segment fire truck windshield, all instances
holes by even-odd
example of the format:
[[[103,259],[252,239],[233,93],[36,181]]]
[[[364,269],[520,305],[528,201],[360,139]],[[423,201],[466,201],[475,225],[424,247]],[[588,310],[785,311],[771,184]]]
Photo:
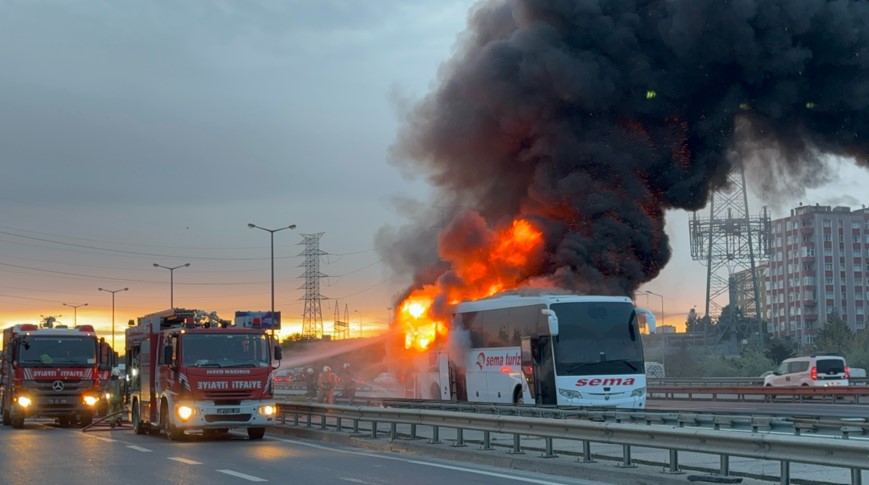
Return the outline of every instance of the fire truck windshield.
[[[555,362],[557,375],[635,374],[644,372],[644,360],[642,344],[633,307],[631,303],[589,302],[587,303],[566,303],[552,304],[551,308],[558,316],[559,334],[555,342]]]
[[[96,364],[96,342],[94,338],[70,336],[63,336],[41,337],[29,336],[22,339],[20,346],[20,366],[49,366],[53,367],[74,366],[90,366]]]
[[[270,357],[268,339],[265,335],[249,334],[219,333],[198,334],[189,333],[184,335],[181,340],[181,365],[189,367],[266,367],[270,365]]]

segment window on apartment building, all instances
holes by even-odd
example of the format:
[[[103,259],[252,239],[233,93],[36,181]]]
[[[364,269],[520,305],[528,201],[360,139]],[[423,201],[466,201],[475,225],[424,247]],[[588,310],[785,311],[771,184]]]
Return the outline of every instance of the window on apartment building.
[[[823,227],[828,228],[832,227],[831,221],[829,220],[823,220],[822,225],[823,223]]]
[[[860,229],[861,223],[860,225],[860,222],[853,221],[851,225],[852,229]]]
[[[830,248],[825,248],[824,251],[824,255],[827,256],[832,256],[832,249]]]
[[[830,234],[824,234],[823,239],[824,242],[832,242],[832,235]]]
[[[825,271],[831,271],[833,270],[833,266],[832,263],[825,263],[824,266]]]
[[[825,285],[833,285],[833,278],[831,277],[827,277],[829,278],[825,278]]]

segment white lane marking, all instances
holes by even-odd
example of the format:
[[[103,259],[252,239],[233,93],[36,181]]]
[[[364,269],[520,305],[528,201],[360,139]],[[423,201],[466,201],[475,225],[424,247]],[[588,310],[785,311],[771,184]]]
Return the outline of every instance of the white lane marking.
[[[143,452],[153,452],[151,451],[153,450],[142,447],[141,447],[134,445],[127,445],[128,448],[138,451]]]
[[[118,441],[113,439],[101,437],[100,436],[90,435],[92,437],[101,441],[108,442],[113,442]]]
[[[521,477],[505,474],[457,466],[427,462],[397,457],[380,455],[371,453],[337,449],[320,445],[285,439],[272,437],[269,439],[329,451],[383,459],[421,465],[458,471],[516,481],[541,485],[552,485],[558,483],[552,480],[542,480],[531,478]],[[601,483],[599,482],[583,481],[582,483]]]
[[[355,483],[358,483],[369,484],[374,482],[369,482],[359,479],[344,477],[339,477],[340,480],[342,480]]]
[[[168,457],[169,460],[172,460],[191,465],[201,465],[202,463],[197,461],[179,457]]]
[[[233,476],[255,482],[264,482],[268,480],[262,478],[238,472],[232,470],[222,469],[220,470],[215,470],[218,472]]]

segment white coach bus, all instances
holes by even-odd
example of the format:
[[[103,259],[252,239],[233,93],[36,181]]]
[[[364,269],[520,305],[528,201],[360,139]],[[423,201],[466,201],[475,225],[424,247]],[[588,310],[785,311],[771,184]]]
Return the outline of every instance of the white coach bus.
[[[643,347],[640,332],[644,326],[654,333],[655,320],[651,311],[635,307],[630,298],[622,297],[554,294],[506,295],[461,303],[455,309],[448,343],[431,350],[415,376],[416,396],[431,399],[477,402],[644,409],[646,400],[646,383]]]

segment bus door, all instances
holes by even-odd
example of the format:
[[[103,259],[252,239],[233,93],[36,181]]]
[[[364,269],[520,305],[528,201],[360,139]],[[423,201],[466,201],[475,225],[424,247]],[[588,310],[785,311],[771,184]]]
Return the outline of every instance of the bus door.
[[[531,351],[537,378],[536,387],[537,394],[535,397],[536,404],[547,405],[558,405],[558,399],[557,390],[555,382],[554,362],[552,348],[551,337],[531,338]]]
[[[451,396],[450,387],[451,387],[449,357],[446,352],[438,352],[437,357],[437,367],[440,399],[445,400],[450,400]]]

